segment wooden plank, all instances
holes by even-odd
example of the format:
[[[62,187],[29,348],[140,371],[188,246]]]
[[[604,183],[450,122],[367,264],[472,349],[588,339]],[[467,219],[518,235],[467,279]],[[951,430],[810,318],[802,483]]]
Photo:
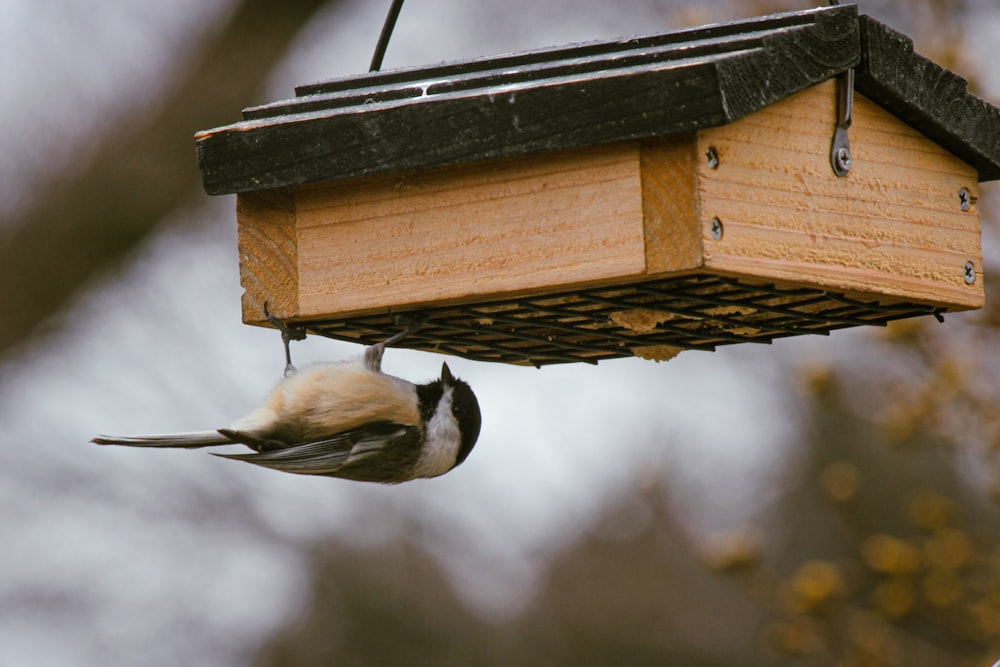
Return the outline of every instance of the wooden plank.
[[[245,289],[242,298],[243,320],[248,323],[260,323],[264,321],[264,306],[266,302],[270,313],[284,320],[298,316],[298,281],[297,240],[294,198],[286,189],[264,192],[244,193],[237,195],[238,247],[241,286]]]
[[[364,74],[296,88],[296,98],[248,108],[242,112],[245,120],[272,118],[284,115],[321,111],[391,100],[426,97],[459,90],[474,91],[541,81],[588,77],[594,74],[643,67],[665,68],[670,62],[721,56],[738,52],[766,51],[765,59],[777,61],[770,67],[779,76],[789,77],[780,56],[783,50],[795,55],[797,70],[811,63],[827,61],[830,53],[843,50],[842,42],[857,41],[856,19],[855,7],[821,8],[693,28],[655,35],[581,44],[431,66]],[[735,91],[748,86],[747,80],[739,79],[732,82]],[[773,35],[780,35],[781,49],[770,48]],[[766,87],[756,86],[756,90],[776,90],[782,87],[773,85]],[[738,91],[732,98],[746,97]]]
[[[248,191],[530,154],[674,134],[723,124],[855,65],[860,57],[856,6],[818,9],[664,37],[662,46],[641,39],[623,49],[619,39],[608,52],[595,52],[592,47],[554,50],[552,62],[535,60],[510,69],[487,63],[442,81],[394,79],[392,73],[361,78],[355,91],[340,90],[248,110],[249,120],[196,134],[203,183],[210,194]]]
[[[451,169],[300,187],[295,192],[298,221],[299,316],[303,318],[370,312],[462,301],[469,302],[499,294],[516,295],[640,277],[646,269],[637,144],[627,143]]]
[[[769,30],[782,30],[814,23],[819,15],[831,12],[854,15],[856,8],[830,10],[825,7],[695,27],[654,35],[592,42],[475,59],[465,61],[360,74],[296,87],[296,95],[300,97],[334,94],[340,92],[363,89],[378,91],[405,87],[416,82],[453,80],[484,72],[518,70],[546,63],[581,59],[614,61],[624,53],[653,50],[676,45],[729,40]]]
[[[265,121],[248,121],[231,129],[214,130],[197,135],[204,187],[211,194],[256,190],[514,156],[645,137],[723,124],[728,119],[713,63],[702,61],[653,71],[622,70],[552,85],[525,84],[476,94],[448,93],[425,99],[364,105],[346,110],[286,117]]]
[[[968,212],[961,212],[957,192],[965,186],[977,200],[977,171],[861,95],[856,95],[850,138],[854,164],[846,179],[834,177],[828,160],[836,97],[835,83],[830,80],[730,125],[697,133],[699,154],[713,147],[721,158],[716,171],[699,161],[701,227],[706,267],[720,273],[785,281],[849,292],[861,292],[891,299],[946,304],[954,308],[980,308],[984,299],[981,279],[970,286],[962,278],[966,260],[981,268],[979,217],[975,204]],[[714,216],[722,220],[724,233],[720,240],[713,239],[709,230]]]

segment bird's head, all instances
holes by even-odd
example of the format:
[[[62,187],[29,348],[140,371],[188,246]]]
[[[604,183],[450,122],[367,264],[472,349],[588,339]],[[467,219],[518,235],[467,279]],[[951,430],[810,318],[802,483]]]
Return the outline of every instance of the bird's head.
[[[442,369],[440,378],[417,387],[421,415],[428,432],[428,438],[440,443],[442,438],[453,443],[457,440],[454,463],[451,467],[456,467],[466,459],[476,443],[481,429],[481,413],[475,394],[466,382],[454,376],[445,362]]]
[[[481,427],[481,413],[478,401],[470,386],[464,381],[455,377],[451,372],[447,364],[443,363],[440,381],[444,387],[451,387],[452,393],[451,410],[458,424],[461,435],[461,441],[455,464],[456,467],[465,460],[477,442]]]

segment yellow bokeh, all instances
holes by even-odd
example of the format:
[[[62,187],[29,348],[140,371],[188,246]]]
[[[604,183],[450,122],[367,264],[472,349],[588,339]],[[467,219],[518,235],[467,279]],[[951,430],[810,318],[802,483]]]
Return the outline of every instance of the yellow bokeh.
[[[926,530],[938,530],[949,524],[954,514],[954,502],[941,494],[932,492],[924,492],[915,496],[909,504],[908,511],[910,519],[915,526]]]
[[[974,554],[974,545],[967,534],[957,529],[944,529],[937,531],[927,538],[924,549],[928,563],[933,566],[947,570],[954,570],[962,568],[969,563]]]
[[[917,598],[915,587],[910,579],[894,578],[879,583],[872,592],[872,604],[875,609],[890,618],[899,618],[913,611]]]
[[[835,563],[819,560],[809,560],[802,564],[783,586],[785,605],[793,611],[803,613],[820,611],[844,591],[844,579],[839,567]]]
[[[848,462],[836,462],[824,469],[820,476],[820,485],[825,494],[831,499],[837,502],[845,502],[854,498],[859,490],[861,482],[861,473],[858,467]]]
[[[922,568],[922,558],[920,550],[911,544],[901,539],[885,534],[875,534],[866,539],[863,543],[861,548],[863,561],[871,569],[884,574],[895,575],[914,574]]]
[[[933,605],[940,607],[952,606],[962,598],[962,582],[952,571],[936,568],[929,571],[921,582],[921,589],[924,598]]]

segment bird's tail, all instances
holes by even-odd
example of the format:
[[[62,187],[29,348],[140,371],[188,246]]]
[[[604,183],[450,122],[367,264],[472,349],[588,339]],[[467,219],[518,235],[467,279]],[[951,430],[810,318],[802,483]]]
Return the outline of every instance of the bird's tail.
[[[204,431],[169,434],[125,436],[117,436],[99,435],[91,439],[92,443],[103,445],[121,445],[139,447],[179,448],[197,448],[217,445],[232,444],[232,440],[216,431]]]

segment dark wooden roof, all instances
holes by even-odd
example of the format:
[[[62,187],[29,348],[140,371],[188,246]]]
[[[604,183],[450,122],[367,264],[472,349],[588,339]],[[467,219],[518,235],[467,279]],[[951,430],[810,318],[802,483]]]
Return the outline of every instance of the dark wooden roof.
[[[314,181],[324,181],[671,134],[728,123],[851,68],[858,68],[857,89],[979,169],[981,181],[1000,178],[1000,111],[968,92],[965,80],[916,54],[909,39],[858,12],[853,4],[781,14],[651,36],[585,44],[434,66],[373,73],[298,87],[295,99],[244,109],[244,122],[198,133],[196,140],[205,189],[212,195],[266,189]]]
[[[959,157],[977,169],[981,181],[1000,180],[1000,109],[969,92],[967,82],[964,78],[916,53],[911,39],[863,14],[860,18],[861,60],[855,82],[857,90]]]

